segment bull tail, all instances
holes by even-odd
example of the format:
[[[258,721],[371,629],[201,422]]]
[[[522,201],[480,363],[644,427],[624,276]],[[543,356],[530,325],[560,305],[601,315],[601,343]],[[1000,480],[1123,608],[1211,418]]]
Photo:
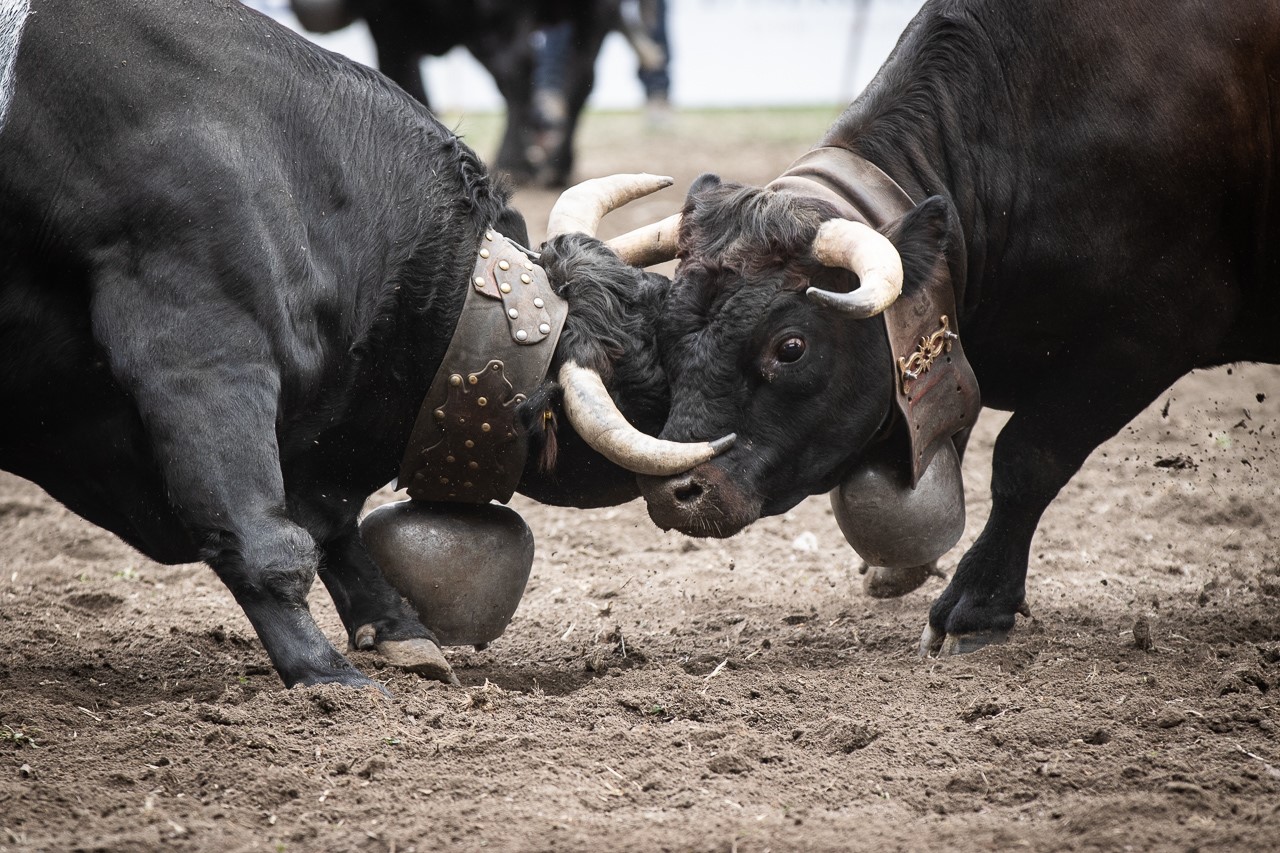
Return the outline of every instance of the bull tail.
[[[15,67],[19,44],[24,26],[30,10],[30,0],[0,0],[0,132],[4,127],[9,105],[12,99],[15,82]]]

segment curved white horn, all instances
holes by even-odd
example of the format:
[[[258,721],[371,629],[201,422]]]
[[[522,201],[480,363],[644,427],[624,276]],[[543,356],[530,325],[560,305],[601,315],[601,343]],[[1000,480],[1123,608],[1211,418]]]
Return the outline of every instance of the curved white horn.
[[[584,181],[564,191],[557,200],[548,218],[547,239],[566,233],[583,233],[593,237],[601,219],[611,211],[627,203],[672,185],[674,181],[671,177],[643,174],[620,174]]]
[[[903,276],[901,258],[897,250],[887,238],[865,224],[845,219],[834,219],[822,223],[813,244],[813,253],[824,266],[846,269],[858,276],[861,286],[847,294],[810,287],[805,293],[815,301],[856,318],[867,318],[881,313],[898,298],[902,290]]]
[[[564,408],[570,423],[587,444],[619,466],[636,473],[657,476],[671,476],[688,471],[731,447],[736,438],[734,433],[711,442],[682,443],[659,439],[641,432],[629,423],[615,405],[598,373],[568,360],[560,369],[558,377],[564,392]]]
[[[666,218],[610,239],[605,242],[623,261],[632,266],[645,267],[671,260],[677,256],[677,239],[681,218],[681,214],[674,214]]]

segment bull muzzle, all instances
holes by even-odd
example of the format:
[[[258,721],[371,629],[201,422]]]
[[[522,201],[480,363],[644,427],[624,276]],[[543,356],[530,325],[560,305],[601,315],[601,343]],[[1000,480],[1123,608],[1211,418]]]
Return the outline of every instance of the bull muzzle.
[[[674,529],[688,536],[722,538],[734,535],[759,518],[763,501],[754,497],[719,464],[702,464],[688,471],[669,477],[642,476],[637,478],[652,521],[662,529]]]

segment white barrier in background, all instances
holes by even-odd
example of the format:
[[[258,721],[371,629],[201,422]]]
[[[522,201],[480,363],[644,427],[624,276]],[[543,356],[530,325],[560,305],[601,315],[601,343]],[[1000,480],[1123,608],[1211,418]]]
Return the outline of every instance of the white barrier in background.
[[[668,0],[668,27],[671,44],[672,102],[682,107],[726,107],[845,104],[866,85],[887,56],[905,26],[922,4],[920,0]],[[428,59],[424,64],[433,105],[440,111],[495,111],[503,105],[488,73],[464,50],[458,48],[444,57]],[[630,109],[641,105],[644,95],[635,74],[636,58],[622,36],[611,33],[596,64],[597,81],[589,105],[598,109]],[[329,35],[306,34],[321,45],[368,64],[375,64],[375,51],[363,22]],[[266,11],[295,29],[301,29],[280,0],[250,0],[249,5]]]

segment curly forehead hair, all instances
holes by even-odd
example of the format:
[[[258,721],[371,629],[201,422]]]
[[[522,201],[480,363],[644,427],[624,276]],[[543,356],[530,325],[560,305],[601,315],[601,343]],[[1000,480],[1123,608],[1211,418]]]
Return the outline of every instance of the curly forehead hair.
[[[821,222],[836,216],[834,208],[824,202],[762,188],[732,183],[719,184],[691,192],[684,207],[678,245],[678,256],[710,269],[729,268],[748,278],[776,271],[793,261],[807,258]]]

